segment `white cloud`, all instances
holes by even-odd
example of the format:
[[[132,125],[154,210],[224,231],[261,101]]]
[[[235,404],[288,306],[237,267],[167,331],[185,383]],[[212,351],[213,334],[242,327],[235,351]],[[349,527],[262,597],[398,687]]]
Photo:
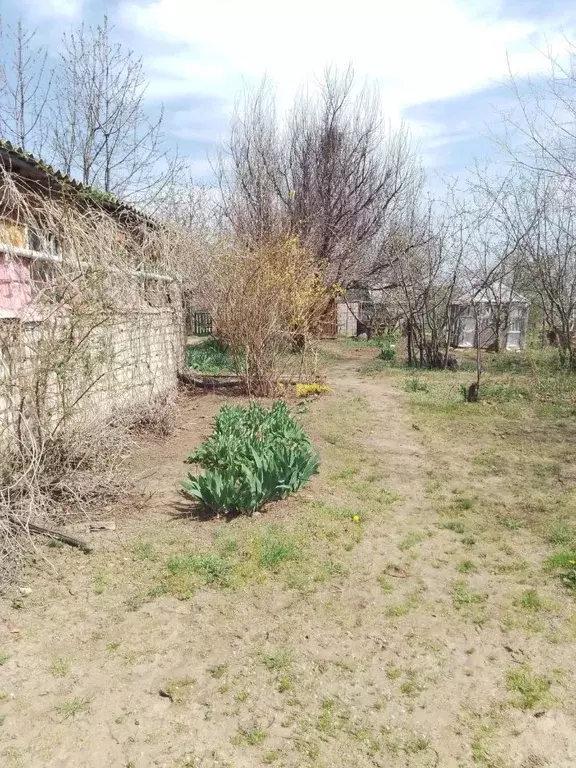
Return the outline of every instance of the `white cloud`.
[[[376,81],[379,85],[385,114],[394,121],[410,106],[471,94],[506,78],[509,62],[515,73],[525,75],[539,71],[545,63],[537,47],[561,39],[554,23],[533,19],[505,19],[500,12],[503,0],[354,0],[293,0],[282,3],[266,0],[212,0],[203,4],[183,0],[125,0],[116,10],[120,26],[139,38],[138,49],[150,51],[144,58],[151,81],[149,98],[165,101],[169,110],[171,100],[208,96],[220,99],[225,113],[230,111],[233,100],[244,82],[257,83],[265,73],[277,85],[280,108],[288,106],[299,87],[321,76],[326,65],[344,68],[352,63],[358,81]],[[420,125],[413,118],[411,127],[434,157],[444,144],[473,137],[475,128],[446,131],[445,125]],[[211,128],[211,115],[206,114],[206,132],[201,129],[197,114],[189,125],[185,113],[180,113],[178,131],[171,120],[171,129],[185,139],[199,133],[208,139]]]
[[[265,0],[212,0],[208,3],[192,3],[187,0],[155,0],[145,6],[133,1],[122,4],[119,11],[121,21],[147,37],[175,45],[175,53],[149,59],[148,64],[157,79],[151,92],[165,99],[197,92],[231,96],[243,78],[255,81],[267,72],[278,85],[282,96],[289,99],[299,86],[331,64],[343,67],[352,62],[358,77],[376,79],[380,84],[385,102],[395,111],[420,102],[455,96],[478,89],[505,76],[507,51],[516,69],[529,73],[541,64],[533,41],[546,32],[554,34],[554,30],[541,28],[536,21],[502,21],[497,18],[498,3],[478,0],[479,6],[454,0],[342,0],[295,0],[282,4]]]

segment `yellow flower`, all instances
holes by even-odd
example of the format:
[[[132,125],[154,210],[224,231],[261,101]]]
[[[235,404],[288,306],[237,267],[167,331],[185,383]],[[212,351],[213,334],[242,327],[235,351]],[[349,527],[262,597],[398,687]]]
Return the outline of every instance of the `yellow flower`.
[[[306,397],[312,395],[317,395],[321,394],[325,392],[331,392],[331,389],[326,385],[315,382],[310,383],[300,383],[296,384],[296,392],[299,397]]]
[[[358,514],[354,514],[352,520],[357,523],[360,522],[360,516]]]

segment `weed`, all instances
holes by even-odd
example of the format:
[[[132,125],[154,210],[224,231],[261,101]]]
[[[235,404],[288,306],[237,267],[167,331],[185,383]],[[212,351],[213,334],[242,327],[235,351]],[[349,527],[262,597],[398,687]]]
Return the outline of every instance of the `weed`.
[[[246,702],[248,700],[249,696],[249,692],[246,690],[242,690],[237,693],[235,697],[237,702],[242,703]]]
[[[390,606],[386,609],[385,614],[387,617],[392,618],[400,617],[408,614],[413,607],[413,603],[411,601],[407,601],[402,603],[398,603]]]
[[[260,567],[272,570],[276,570],[281,563],[287,560],[297,560],[299,557],[299,552],[295,543],[287,533],[280,528],[275,526],[271,526],[264,529],[259,537],[255,541],[257,552],[257,562]]]
[[[572,591],[576,591],[576,552],[571,550],[558,552],[551,556],[546,562],[547,568],[556,572],[564,585]]]
[[[381,588],[384,593],[389,593],[393,591],[393,586],[385,574],[386,573],[382,573],[378,578],[378,582]]]
[[[402,670],[394,665],[389,663],[386,668],[386,675],[388,679],[395,680],[400,678],[402,674]]]
[[[416,672],[412,670],[408,670],[406,680],[404,680],[400,686],[400,692],[404,695],[414,697],[421,693],[425,688],[424,684],[418,680],[418,676]]]
[[[520,518],[508,516],[501,519],[502,525],[509,530],[516,531],[522,529],[525,525],[525,521]]]
[[[210,669],[210,673],[213,678],[217,679],[221,679],[225,675],[228,670],[228,664],[221,664],[215,666]]]
[[[1,654],[0,652],[0,666],[2,666],[7,663],[7,662],[10,658],[10,654],[2,652]]]
[[[94,593],[98,595],[103,594],[108,583],[108,579],[105,574],[99,572],[94,575],[93,580],[93,587]]]
[[[466,536],[462,538],[462,543],[467,546],[470,547],[475,545],[476,543],[476,538],[473,536]]]
[[[522,593],[518,601],[518,605],[525,610],[535,611],[540,610],[543,606],[542,602],[536,589],[528,589]]]
[[[403,751],[408,754],[416,754],[420,752],[424,751],[429,748],[430,741],[428,738],[421,735],[416,735],[410,739],[405,742],[402,747]]]
[[[279,759],[280,755],[279,751],[274,750],[269,752],[263,757],[263,763],[266,764],[271,764],[275,762]]]
[[[428,385],[417,377],[413,377],[407,381],[405,387],[406,391],[411,392],[421,392],[428,393],[429,389]]]
[[[136,555],[139,559],[146,560],[152,560],[154,557],[154,547],[152,542],[148,541],[141,542],[137,542],[134,546],[134,551]]]
[[[548,678],[533,673],[527,665],[520,668],[509,669],[506,674],[506,682],[508,690],[514,694],[512,701],[513,706],[523,709],[534,709],[543,705],[548,701],[551,682]]]
[[[453,604],[458,609],[467,606],[485,602],[485,598],[481,595],[475,592],[469,588],[468,583],[464,580],[458,580],[455,584],[453,590]]]
[[[75,698],[56,705],[55,709],[58,714],[62,716],[64,720],[77,717],[77,715],[89,712],[90,708],[90,700],[86,698],[77,697]]]
[[[296,384],[296,393],[298,397],[308,397],[312,395],[318,395],[323,393],[327,393],[333,391],[326,385],[321,383],[315,382],[310,383],[300,383]]]
[[[317,724],[317,729],[323,733],[328,734],[332,728],[334,715],[334,711],[336,703],[335,699],[330,698],[328,699],[324,699],[321,704],[321,710]]]
[[[240,728],[238,731],[236,743],[246,742],[249,746],[259,746],[264,742],[267,736],[267,731],[259,725],[256,725],[249,729]]]
[[[426,537],[425,533],[417,532],[410,532],[405,538],[398,543],[398,548],[403,551],[407,550],[411,548],[417,544],[423,541]]]
[[[196,681],[193,678],[185,677],[180,679],[170,680],[166,683],[163,690],[168,698],[175,704],[183,704],[188,700],[191,694],[191,690]]]
[[[287,648],[280,648],[275,651],[262,654],[262,663],[269,671],[276,671],[288,669],[294,661],[294,654],[292,650]]]
[[[471,573],[476,571],[477,569],[473,561],[465,559],[457,563],[456,570],[460,573]]]
[[[50,667],[50,671],[53,677],[57,678],[61,678],[65,677],[68,673],[70,668],[69,662],[62,658],[59,658],[52,663]]]
[[[458,521],[448,521],[440,526],[444,529],[451,530],[459,534],[465,533],[465,528],[464,524]]]
[[[199,584],[218,584],[222,586],[229,586],[231,567],[229,562],[216,553],[208,553],[200,555],[194,555],[172,556],[167,563],[167,568],[170,574],[175,577],[176,585],[184,596],[189,596]]]
[[[547,538],[550,543],[559,546],[569,546],[574,543],[575,535],[575,530],[573,526],[563,522],[551,526]]]
[[[284,693],[292,689],[292,680],[288,675],[284,674],[279,678],[278,683],[278,690],[280,693]]]
[[[458,498],[454,503],[454,507],[459,510],[464,511],[471,510],[474,506],[474,501],[469,498]]]

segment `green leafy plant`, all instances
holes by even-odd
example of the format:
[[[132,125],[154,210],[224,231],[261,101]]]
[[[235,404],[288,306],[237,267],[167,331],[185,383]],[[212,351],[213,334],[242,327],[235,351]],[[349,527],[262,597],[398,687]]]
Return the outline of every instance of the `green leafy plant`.
[[[200,344],[188,347],[186,354],[186,358],[188,367],[198,372],[210,374],[216,374],[233,370],[233,364],[227,348],[220,341],[211,338]]]
[[[385,338],[382,342],[380,350],[378,357],[382,360],[389,362],[395,361],[396,357],[396,345],[392,342]]]
[[[406,384],[406,390],[410,392],[428,392],[429,388],[427,384],[423,382],[417,377],[412,377],[414,378],[408,380]]]
[[[564,585],[570,590],[576,593],[576,552],[570,550],[555,553],[548,559],[546,564],[548,569],[555,571]]]
[[[277,401],[270,410],[253,401],[248,407],[224,405],[215,419],[213,434],[189,456],[188,462],[198,464],[206,471],[199,475],[191,473],[183,484],[184,491],[202,503],[207,508],[217,513],[237,512],[251,514],[269,501],[282,498],[296,491],[318,471],[319,455],[314,451],[305,432],[293,419],[284,401]]]

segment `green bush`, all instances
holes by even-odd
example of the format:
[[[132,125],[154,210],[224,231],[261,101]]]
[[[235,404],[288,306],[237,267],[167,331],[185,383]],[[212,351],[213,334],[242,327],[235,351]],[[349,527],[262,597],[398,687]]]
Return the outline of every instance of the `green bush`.
[[[251,514],[267,502],[281,498],[295,492],[318,470],[319,456],[313,449],[305,432],[292,418],[285,403],[279,400],[270,410],[255,402],[246,407],[224,405],[215,419],[213,434],[188,457],[188,462],[198,464],[205,470],[203,475],[189,474],[183,485],[186,492],[209,509],[217,513],[237,512]]]
[[[211,338],[200,344],[188,347],[186,357],[188,367],[194,370],[202,373],[215,374],[232,370],[232,363],[227,348],[219,341]]]

